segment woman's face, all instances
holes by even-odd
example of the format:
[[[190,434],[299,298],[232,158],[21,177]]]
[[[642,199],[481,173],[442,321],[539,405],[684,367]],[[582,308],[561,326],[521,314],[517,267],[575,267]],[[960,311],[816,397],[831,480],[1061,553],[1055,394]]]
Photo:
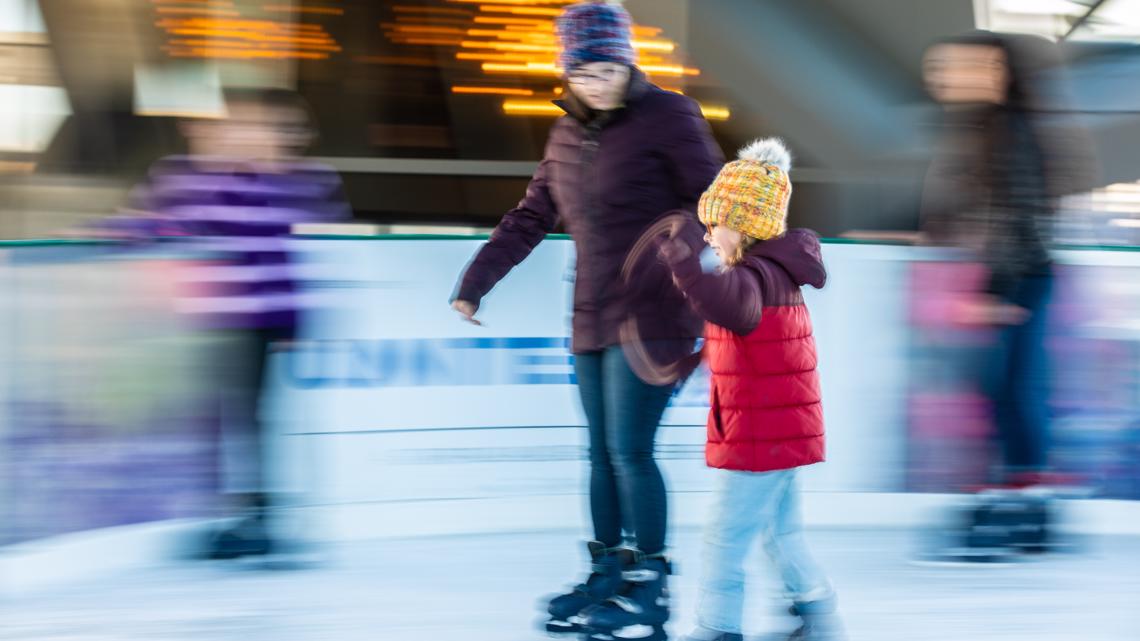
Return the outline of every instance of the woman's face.
[[[924,77],[928,90],[942,104],[982,103],[1001,104],[1006,101],[1009,81],[1008,65],[1005,52],[998,47],[985,45],[940,44],[929,49],[924,58],[923,65]]]
[[[727,265],[735,260],[744,237],[741,233],[724,226],[712,225],[705,237],[706,243],[711,247],[722,262]]]
[[[628,66],[616,63],[602,62],[586,63],[575,68],[566,75],[571,92],[589,108],[596,111],[610,111],[621,107],[627,92],[631,72]]]

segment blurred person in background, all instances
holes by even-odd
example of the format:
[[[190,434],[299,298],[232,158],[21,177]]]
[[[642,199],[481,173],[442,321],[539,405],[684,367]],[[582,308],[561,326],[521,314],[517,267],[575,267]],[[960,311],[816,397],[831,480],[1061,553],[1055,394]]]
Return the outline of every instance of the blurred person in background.
[[[221,475],[219,482],[229,504],[225,511],[239,518],[235,524],[211,535],[204,555],[213,559],[228,559],[272,553],[281,550],[273,533],[273,500],[267,488],[265,443],[267,428],[263,412],[270,352],[287,347],[296,337],[303,303],[297,268],[287,240],[294,224],[343,221],[351,216],[337,173],[300,158],[315,136],[308,106],[294,93],[285,89],[226,89],[224,118],[185,120],[180,127],[188,142],[189,155],[164,158],[152,167],[146,180],[131,192],[128,211],[99,225],[103,235],[133,240],[183,238],[191,250],[208,257],[185,267],[178,308],[220,341],[211,382],[217,388],[221,429]]]
[[[666,213],[683,209],[695,221],[696,204],[724,160],[695,101],[652,85],[635,64],[630,15],[617,3],[587,2],[569,6],[557,23],[562,47],[560,65],[565,71],[565,97],[556,103],[567,113],[554,124],[541,162],[518,208],[508,212],[462,276],[451,306],[474,324],[483,298],[562,221],[575,243],[577,254],[572,339],[577,384],[588,424],[590,473],[589,493],[595,540],[587,544],[593,567],[586,581],[548,603],[551,632],[578,632],[587,607],[607,610],[597,620],[627,620],[631,603],[642,619],[667,620],[666,488],[653,454],[658,425],[678,382],[646,382],[638,377],[622,349],[620,325],[632,316],[657,359],[674,363],[689,355],[701,330],[701,320],[689,310],[664,266],[655,261],[627,288],[621,274],[624,261],[639,238]],[[623,548],[623,525],[632,538],[632,548]],[[693,226],[696,233],[688,239],[695,247],[701,245],[699,227]],[[622,636],[622,629],[601,632]]]
[[[706,321],[704,353],[711,373],[711,397],[705,460],[717,471],[718,487],[712,519],[707,526],[697,625],[686,641],[742,641],[745,600],[745,562],[757,537],[779,574],[800,625],[788,638],[805,641],[839,641],[845,637],[837,610],[837,595],[828,577],[809,552],[800,515],[798,469],[824,461],[824,421],[816,349],[810,317],[801,289],[807,286],[822,288],[827,278],[817,234],[806,229],[787,230],[787,209],[791,194],[791,156],[780,139],[758,140],[740,151],[738,160],[726,165],[699,203],[699,219],[707,228],[706,240],[722,262],[720,270],[704,272],[698,255],[682,240],[664,240],[659,251],[694,310]]]
[[[986,268],[987,277],[983,290],[955,307],[953,321],[968,326],[995,327],[998,337],[981,376],[981,386],[990,400],[1003,463],[994,483],[1001,488],[1027,488],[1048,482],[1050,362],[1045,338],[1054,286],[1054,269],[1049,248],[1059,197],[1079,191],[1088,181],[1090,159],[1071,144],[1076,138],[1059,121],[1059,113],[1046,113],[1046,99],[1054,89],[1046,84],[1042,73],[1059,71],[1060,57],[1053,42],[1033,36],[974,32],[935,44],[926,53],[923,66],[926,86],[945,112],[941,140],[925,184],[923,199],[923,232],[934,243],[960,248]],[[966,546],[1007,547],[1014,539],[970,536]],[[1038,508],[1025,516],[1041,527],[1030,539],[1043,539],[1045,519]]]

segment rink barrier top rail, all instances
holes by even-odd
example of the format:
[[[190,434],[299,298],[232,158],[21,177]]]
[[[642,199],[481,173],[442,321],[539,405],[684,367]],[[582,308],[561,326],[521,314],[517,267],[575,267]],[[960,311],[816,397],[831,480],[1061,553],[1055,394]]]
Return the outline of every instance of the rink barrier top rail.
[[[380,241],[484,241],[489,239],[489,234],[400,234],[364,235],[339,235],[306,234],[293,236],[298,239],[311,240]],[[0,240],[0,248],[82,246],[99,246],[132,244],[128,241],[101,239],[38,239]],[[1094,245],[1062,244],[1053,246],[1053,250],[1080,251],[1140,252],[1140,245]],[[903,247],[914,247],[912,243],[903,242],[877,241],[837,238],[821,238],[822,244],[841,245]],[[564,234],[549,234],[547,240],[569,240],[571,236]],[[177,238],[167,242],[177,242]]]

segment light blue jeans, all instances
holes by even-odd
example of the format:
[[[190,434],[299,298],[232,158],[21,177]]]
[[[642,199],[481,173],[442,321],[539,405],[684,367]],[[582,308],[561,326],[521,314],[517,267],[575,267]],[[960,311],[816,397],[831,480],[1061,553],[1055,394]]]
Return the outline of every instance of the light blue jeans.
[[[760,473],[716,470],[719,477],[716,503],[705,536],[705,564],[701,584],[697,623],[704,629],[742,634],[745,578],[745,561],[754,542],[759,538],[767,555],[780,573],[787,594],[794,602],[807,603],[830,598],[833,594],[830,581],[808,552],[803,534],[795,469]]]

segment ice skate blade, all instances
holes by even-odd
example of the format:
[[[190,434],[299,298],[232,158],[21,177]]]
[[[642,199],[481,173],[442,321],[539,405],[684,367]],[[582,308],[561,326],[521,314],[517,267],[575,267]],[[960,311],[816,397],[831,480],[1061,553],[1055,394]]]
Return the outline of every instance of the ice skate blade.
[[[611,632],[593,631],[582,636],[584,640],[591,641],[665,641],[667,637],[662,626],[634,625],[617,629]]]
[[[581,625],[570,621],[546,621],[544,628],[549,637],[559,639],[563,638],[567,635],[583,633],[583,629]]]
[[[980,549],[962,548],[926,554],[910,560],[910,565],[933,567],[1005,567],[1027,563],[1024,557],[1007,549]]]

